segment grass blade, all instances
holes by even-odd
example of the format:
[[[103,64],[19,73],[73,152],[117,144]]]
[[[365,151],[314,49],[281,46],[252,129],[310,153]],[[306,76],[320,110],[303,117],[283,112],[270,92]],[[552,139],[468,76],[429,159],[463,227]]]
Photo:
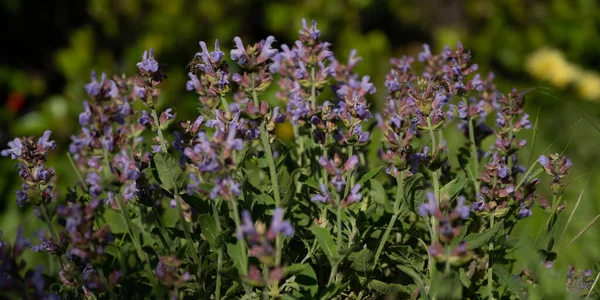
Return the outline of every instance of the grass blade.
[[[571,212],[568,219],[558,240],[557,243],[561,241],[563,236],[565,233],[575,213],[575,212],[580,204],[583,194],[589,182],[591,176],[588,176],[588,178],[584,187],[581,191],[578,198],[576,203],[575,206]]]
[[[600,272],[599,272],[596,277],[585,299],[588,299],[589,297],[592,293],[597,283],[600,278]]]
[[[599,214],[590,221],[585,227],[580,230],[578,234],[573,237],[569,242],[559,253],[559,254],[565,251],[569,246],[583,235],[590,227],[594,225],[596,221],[600,218],[600,214]]]
[[[528,163],[530,166],[534,155],[536,141],[538,125],[539,118],[542,105],[541,104],[538,108],[538,110],[534,124],[533,130],[532,141],[531,151],[529,156]]]

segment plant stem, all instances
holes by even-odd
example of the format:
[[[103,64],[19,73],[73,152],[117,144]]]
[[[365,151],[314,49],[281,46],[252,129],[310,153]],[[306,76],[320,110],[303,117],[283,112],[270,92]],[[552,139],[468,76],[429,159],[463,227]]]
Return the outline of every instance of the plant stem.
[[[191,231],[188,223],[185,218],[182,206],[180,200],[177,186],[175,186],[174,191],[174,199],[176,203],[178,210],[179,218],[189,247],[190,247],[195,263],[200,264],[198,251],[196,248],[191,236]]]
[[[280,208],[281,204],[278,179],[277,172],[273,156],[271,146],[269,139],[269,136],[264,119],[260,127],[261,135],[261,139],[265,153],[266,158],[268,162],[270,174],[271,183],[273,188],[273,192],[275,203],[276,208]],[[276,238],[276,265],[280,265],[281,261],[281,253],[283,241],[279,234]],[[251,82],[253,98],[254,103],[258,106],[259,102],[255,87],[254,77],[251,75]]]
[[[344,195],[343,199],[345,199],[347,196],[350,189],[350,183],[352,175],[352,171],[349,171],[347,175],[345,188]],[[353,147],[351,146],[349,146],[349,150],[348,159],[353,156]],[[325,168],[322,169],[325,171]]]
[[[165,228],[160,218],[160,216],[158,212],[154,206],[153,205],[152,210],[156,220],[159,227],[159,238],[165,248],[171,250],[171,247],[169,241],[168,243],[164,235]]]
[[[157,286],[157,281],[150,267],[150,263],[148,257],[145,252],[143,252],[142,248],[138,239],[139,238],[136,234],[133,228],[132,222],[126,205],[123,199],[120,195],[115,195],[118,201],[121,211],[121,213],[125,221],[128,231],[129,235],[130,235],[139,257],[142,261],[144,265],[144,268],[149,278],[154,285]]]
[[[39,206],[42,213],[43,218],[50,232],[52,237],[57,244],[60,242],[58,238],[58,236],[55,230],[52,225],[51,221],[47,212],[47,208],[45,203],[42,201],[41,205]]]
[[[333,266],[332,267],[329,279],[327,285],[328,285],[334,282],[337,272],[339,266],[339,262],[335,262]]]
[[[157,127],[157,131],[161,146],[162,150],[162,152],[167,153],[167,145],[161,129],[160,126],[159,119],[155,109],[153,108],[151,114],[152,112],[152,116]]]
[[[438,175],[437,169],[436,171],[431,171],[433,184],[435,201],[438,208],[440,201],[439,189],[440,191]],[[433,216],[431,216],[431,241],[432,245],[438,241],[438,225],[439,221]],[[430,118],[428,116],[427,120],[428,128],[431,139],[432,147],[432,155],[434,155],[437,149],[437,146],[435,136],[431,122]],[[435,263],[431,260],[428,265],[429,271],[431,278],[434,278],[435,267]]]
[[[341,250],[342,246],[342,224],[341,220],[342,208],[342,200],[338,198],[336,213],[336,220],[337,234],[336,245],[337,253],[339,254]],[[332,267],[328,284],[332,283],[335,278],[335,276],[337,273],[338,267],[340,263],[340,261],[336,261]]]
[[[468,125],[469,135],[470,140],[471,156],[474,168],[474,173],[472,174],[478,174],[479,169],[478,154],[477,147],[475,143],[474,131],[473,120],[469,119]],[[473,181],[476,192],[476,196],[480,191],[480,186],[478,180],[473,175]]]
[[[88,190],[82,175],[80,171],[75,164],[73,159],[70,153],[68,152],[67,151],[67,156],[69,161],[77,176],[79,180],[79,182],[83,189],[87,192]]]
[[[220,299],[221,281],[221,272],[223,256],[223,247],[219,247],[218,251],[217,272],[216,282],[215,299]],[[212,203],[213,212],[213,216],[216,224],[217,230],[218,232],[222,232],[221,225],[219,217],[218,203],[218,199]]]
[[[245,245],[244,241],[240,240],[239,239],[238,243],[240,250],[240,252],[244,254],[245,255],[242,255],[243,260],[242,261],[242,274],[240,275],[247,275],[248,269],[247,254]],[[234,220],[234,221],[236,228],[240,227],[241,223],[238,210],[236,204],[231,201],[227,201],[229,204],[230,208],[230,212]]]
[[[262,298],[264,300],[269,299],[269,293],[270,281],[269,270],[267,265],[263,265],[263,280],[265,285],[263,289]]]
[[[385,245],[393,227],[399,215],[399,208],[401,198],[403,194],[403,184],[404,170],[398,174],[396,179],[397,183],[397,190],[396,197],[394,205],[394,214],[391,219],[385,232],[375,253],[374,260],[373,269],[375,269],[377,265],[380,255]]]
[[[311,108],[314,110],[316,107],[316,82],[315,66],[311,67]]]
[[[493,255],[492,250],[493,252],[494,245],[493,241],[489,243],[488,254],[489,258],[488,259],[488,267],[487,282],[488,290],[489,296],[488,294],[489,299],[493,299]],[[490,227],[491,229],[494,225],[494,215],[492,212],[490,219]]]

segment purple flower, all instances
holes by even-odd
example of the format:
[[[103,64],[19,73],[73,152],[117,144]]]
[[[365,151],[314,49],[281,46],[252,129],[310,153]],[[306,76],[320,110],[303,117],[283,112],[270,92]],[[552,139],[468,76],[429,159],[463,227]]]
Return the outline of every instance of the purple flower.
[[[152,74],[158,71],[159,66],[158,62],[154,59],[154,55],[153,50],[151,47],[148,51],[144,51],[141,62],[138,62],[136,66],[142,71],[149,74]]]
[[[481,199],[477,201],[472,203],[472,207],[474,211],[478,211],[480,212],[484,210],[485,206],[485,201],[484,203],[483,199]]]
[[[434,194],[431,192],[427,192],[428,202],[426,203],[421,204],[419,208],[419,215],[423,217],[427,217],[426,216],[435,214],[438,210],[438,206],[436,202]]]
[[[234,37],[234,42],[237,48],[238,49],[232,49],[230,52],[231,59],[235,61],[239,64],[242,65],[246,63],[247,61],[247,56],[245,48],[242,42],[241,38],[237,37]]]
[[[84,108],[84,112],[80,113],[79,116],[79,122],[81,126],[83,126],[87,125],[91,122],[92,114],[89,103],[86,101],[84,101],[83,104]]]
[[[335,175],[337,176],[333,177],[331,182],[332,184],[336,189],[338,193],[341,192],[346,184],[346,182],[342,175]]]
[[[289,221],[283,221],[284,213],[283,208],[276,208],[273,214],[272,221],[268,231],[267,236],[270,240],[275,239],[276,236],[281,233],[288,237],[292,236],[294,232],[294,229]]]
[[[216,42],[215,43],[214,52],[213,50],[210,54],[212,61],[216,62],[220,62],[220,61],[224,55],[224,52],[221,51],[218,39],[214,41]]]
[[[54,170],[51,168],[45,168],[43,164],[38,170],[37,175],[37,177],[43,181],[44,182],[48,182],[54,173]]]
[[[100,178],[96,172],[89,172],[86,178],[86,182],[90,185],[89,191],[91,196],[95,198],[96,197],[100,195],[103,191],[103,188],[100,183]]]
[[[102,72],[102,81],[99,83],[97,79],[97,76],[94,70],[91,73],[91,82],[85,85],[85,89],[88,95],[93,98],[100,94],[103,85],[106,79],[106,74]]]
[[[457,204],[455,208],[455,210],[463,220],[468,218],[470,214],[470,210],[469,206],[464,205],[465,199],[465,197],[463,196],[459,196],[457,199]]]
[[[243,240],[245,236],[255,236],[258,234],[255,230],[254,223],[251,216],[249,211],[245,210],[243,211],[242,212],[242,224],[237,228],[236,233],[237,237],[239,240]]]
[[[263,62],[271,58],[277,54],[278,50],[271,48],[272,43],[276,40],[273,36],[268,36],[263,45],[262,44],[262,49],[260,54],[257,60],[259,62]]]
[[[37,145],[42,147],[43,150],[52,149],[52,150],[56,149],[56,142],[54,141],[49,140],[50,136],[52,132],[50,130],[46,130],[43,134],[38,140]]]
[[[144,110],[141,111],[141,116],[138,120],[138,123],[142,125],[147,127],[151,126],[151,121],[150,117],[146,111]]]
[[[320,187],[321,193],[316,195],[312,196],[311,201],[316,202],[328,203],[331,202],[332,198],[325,184],[321,184]]]
[[[508,167],[504,165],[500,165],[498,171],[498,176],[501,178],[505,179],[510,175],[510,171]]]
[[[1,151],[1,156],[6,156],[10,155],[12,160],[13,159],[17,159],[20,155],[21,156],[23,149],[23,145],[20,139],[16,138],[11,141],[7,143],[9,148]]]
[[[360,192],[361,184],[357,184],[351,189],[350,193],[347,197],[345,202],[348,203],[346,204],[360,202],[361,198],[362,200],[362,195]]]
[[[302,28],[299,32],[301,38],[316,40],[320,37],[321,32],[316,28],[317,24],[316,20],[312,20],[311,26],[309,29],[308,27],[306,19],[302,18]]]
[[[532,215],[532,212],[530,208],[524,205],[526,204],[522,203],[520,205],[519,211],[518,209],[517,216],[520,218],[524,218],[528,217]]]
[[[187,81],[186,86],[187,91],[198,90],[201,88],[201,84],[198,78],[194,73],[190,72],[188,74],[189,78],[191,79]]]
[[[125,187],[125,189],[123,193],[124,199],[128,200],[132,200],[136,194],[137,190],[136,183],[134,182]]]
[[[28,199],[28,194],[21,190],[16,190],[16,201],[18,206],[21,207],[22,207],[27,203]]]
[[[422,62],[429,59],[432,55],[430,48],[431,47],[427,44],[424,44],[423,47],[424,50],[418,54],[418,60]]]

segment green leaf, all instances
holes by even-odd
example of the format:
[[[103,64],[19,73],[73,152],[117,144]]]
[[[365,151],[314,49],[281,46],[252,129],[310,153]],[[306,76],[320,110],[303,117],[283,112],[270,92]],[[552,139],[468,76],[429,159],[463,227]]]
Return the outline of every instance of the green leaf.
[[[380,167],[374,169],[365,174],[358,180],[356,184],[360,184],[363,185],[368,181],[376,176],[380,171],[383,167],[384,166],[380,166]]]
[[[229,243],[227,245],[227,252],[233,263],[236,268],[240,274],[245,274],[249,271],[243,269],[246,264],[248,257],[247,253],[244,253],[239,245],[237,245],[241,242],[237,240],[235,244]]]
[[[394,295],[398,299],[406,299],[410,298],[412,292],[408,287],[398,284],[390,283],[386,283],[382,281],[376,280],[372,280],[368,286],[375,291],[381,294],[386,295]]]
[[[336,247],[333,236],[331,234],[328,229],[319,227],[314,225],[310,227],[310,231],[314,234],[318,244],[328,258],[329,262],[333,265],[335,262],[334,258],[338,258],[338,253]]]
[[[423,187],[422,179],[423,177],[422,173],[417,173],[408,179],[405,184],[405,197],[409,210],[416,213],[418,209],[421,204],[427,201],[426,197],[426,193]]]
[[[439,299],[462,299],[462,288],[460,280],[457,278],[455,273],[450,273],[444,274],[440,272],[436,272],[432,281],[431,292]]]
[[[472,284],[471,280],[466,273],[465,269],[464,268],[460,268],[459,274],[459,278],[463,286],[467,288],[468,289],[470,288]]]
[[[337,299],[336,297],[342,292],[348,283],[343,283],[340,281],[334,281],[334,282],[330,284],[323,290],[319,293],[318,298],[319,299],[324,300]]]
[[[492,228],[489,228],[484,231],[480,233],[474,233],[470,234],[465,237],[465,241],[467,242],[467,248],[470,250],[474,250],[489,244],[489,243],[498,239],[504,236],[504,221],[497,222]]]
[[[350,261],[352,259],[351,268],[359,272],[365,273],[371,271],[373,267],[374,259],[374,253],[370,250],[365,248],[360,251],[350,256]]]
[[[211,210],[210,204],[210,200],[200,198],[195,196],[191,196],[187,194],[181,194],[180,196],[185,202],[187,204],[198,212],[207,212]]]
[[[393,209],[387,197],[387,194],[384,188],[380,182],[372,178],[369,182],[371,187],[370,194],[373,200],[384,207],[388,213],[393,213]]]
[[[219,232],[217,229],[216,223],[212,216],[205,214],[201,214],[198,218],[200,225],[202,234],[208,242],[211,248],[215,250],[219,248],[218,238]]]
[[[167,153],[160,152],[153,155],[153,161],[160,181],[165,189],[171,191],[175,189],[182,190],[184,183],[185,183],[184,174],[176,159]]]
[[[312,178],[311,177],[307,177],[309,178],[306,178],[305,184],[310,187],[317,190],[320,190],[320,186],[319,183]]]
[[[422,270],[425,262],[424,258],[413,250],[412,247],[404,245],[397,246],[392,246],[387,248],[388,251],[386,253],[389,258],[394,261],[406,266],[410,267],[415,270]]]
[[[290,269],[293,269],[295,272],[295,277],[294,281],[298,284],[299,290],[294,290],[291,295],[296,299],[314,299],[318,291],[318,283],[316,274],[312,267],[308,264],[294,264],[286,267],[286,273],[289,273]]]
[[[227,290],[224,296],[224,298],[226,298],[233,297],[237,291],[241,288],[241,285],[237,282],[234,281],[231,285]]]
[[[421,294],[424,299],[429,299],[429,298],[425,292],[426,291],[424,283],[421,277],[412,269],[408,267],[401,265],[400,265],[395,266],[402,272],[410,276],[421,290]]]
[[[451,200],[458,195],[463,188],[468,184],[469,180],[465,178],[455,178],[440,189],[440,194],[442,197],[446,196]]]
[[[498,283],[505,287],[515,295],[519,297],[524,296],[522,290],[522,286],[519,281],[516,281],[509,271],[503,265],[494,266],[494,274],[498,277],[499,282]]]

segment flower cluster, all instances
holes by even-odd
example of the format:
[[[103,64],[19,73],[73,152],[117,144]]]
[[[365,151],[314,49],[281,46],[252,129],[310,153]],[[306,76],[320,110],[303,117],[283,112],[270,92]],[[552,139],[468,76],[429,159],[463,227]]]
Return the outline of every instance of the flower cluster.
[[[284,210],[281,208],[276,208],[273,213],[271,223],[268,229],[261,221],[254,223],[249,211],[242,211],[242,222],[241,226],[237,228],[236,234],[238,239],[247,241],[249,248],[249,255],[257,258],[269,269],[270,281],[277,282],[281,279],[283,274],[281,268],[275,264],[275,250],[273,244],[278,235],[282,234],[287,237],[291,237],[294,233],[294,229],[289,221],[284,221]],[[255,265],[250,266],[247,279],[265,285],[263,276],[262,276]]]
[[[216,39],[214,50],[210,53],[205,42],[201,41],[200,44],[202,51],[195,54],[194,58],[188,65],[190,71],[188,75],[190,79],[187,82],[186,87],[188,91],[195,91],[199,96],[200,103],[208,108],[213,108],[220,103],[220,98],[230,91],[230,74],[226,62],[222,60],[225,54],[220,50],[219,41]]]
[[[552,181],[550,187],[552,191],[556,194],[561,193],[563,188],[564,183],[564,179],[572,165],[571,160],[562,155],[555,153],[556,154],[551,154],[547,157],[543,155],[539,157],[538,162],[543,166],[544,170],[548,175],[552,176]]]
[[[49,300],[61,298],[56,295],[48,293],[44,290],[46,281],[43,272],[44,267],[41,265],[34,270],[27,270],[25,261],[21,257],[25,249],[29,247],[31,243],[29,239],[23,237],[21,228],[19,227],[14,245],[0,240],[0,291],[5,295],[24,298],[28,298],[33,296]],[[2,237],[2,233],[0,230],[0,237]]]
[[[377,299],[392,291],[397,298],[521,298],[534,286],[537,292],[544,290],[538,272],[552,276],[560,252],[554,250],[558,213],[564,209],[563,192],[572,162],[561,154],[544,154],[527,171],[518,161],[526,141],[520,140],[521,130],[533,128],[524,107],[526,93],[513,90],[506,95],[496,90],[493,73],[483,78],[462,44],[434,55],[427,44],[418,56],[393,58],[385,82],[385,108],[379,113],[370,111],[368,97],[377,91],[370,77],[357,74],[354,67],[362,60],[354,49],[344,63],[336,58],[315,24],[303,21],[296,43],[277,47],[273,36],[247,46],[236,36],[229,58],[240,67],[231,75],[218,41],[211,52],[203,41],[189,68],[187,89],[198,94],[199,116],[181,123],[172,107],[158,112],[159,86],[165,78],[164,67],[156,61],[152,49],[144,53],[135,76],[95,76],[85,87],[88,97],[79,116],[80,131],[71,137],[68,157],[78,182],[62,194],[56,191],[55,170],[47,166],[47,153],[57,147],[48,130],[37,140],[33,137],[12,139],[1,154],[17,161],[18,173],[23,180],[17,195],[17,205],[33,204],[49,230],[36,231],[41,243],[32,246],[19,229],[14,246],[0,240],[0,292],[9,292],[8,297],[54,299],[54,292],[66,299],[105,299],[125,295],[140,298],[328,298]],[[532,244],[534,264],[547,266],[533,272],[516,264],[512,231],[520,220],[540,211],[535,202],[548,213],[548,220]],[[569,269],[565,291],[594,297],[592,272]],[[28,249],[53,261],[49,268],[28,270],[23,259]],[[375,127],[381,130],[380,162],[372,162],[368,146]],[[551,203],[546,199],[537,174],[550,174]],[[293,142],[278,135],[286,125],[294,131]],[[277,99],[268,99],[273,81],[278,79]],[[511,286],[506,269],[520,275]],[[176,209],[179,220],[171,221],[169,207]],[[455,154],[455,142],[446,138],[464,139]],[[490,149],[483,149],[492,133],[495,137]],[[115,216],[123,218],[120,226],[113,224]],[[485,124],[496,119],[494,130]],[[181,125],[171,134],[172,123]]]
[[[137,66],[140,74],[133,79],[134,84],[133,88],[133,92],[135,96],[143,101],[146,106],[153,108],[156,104],[161,91],[157,87],[163,80],[167,78],[163,71],[165,65],[160,65],[155,59],[153,50],[152,48],[143,52],[142,61],[137,63]]]
[[[444,251],[444,246],[450,243],[461,235],[461,226],[460,221],[468,219],[470,215],[470,207],[465,204],[466,198],[462,196],[457,197],[455,208],[451,209],[451,204],[450,199],[445,198],[441,200],[439,206],[436,202],[434,194],[430,192],[427,194],[428,202],[420,205],[419,210],[419,215],[423,217],[431,216],[436,219],[437,231],[439,234],[439,241],[434,241],[432,245],[429,249],[429,253],[442,261],[455,257],[459,257],[467,255],[467,242],[463,240],[456,245],[450,254]]]
[[[56,142],[50,139],[51,131],[49,129],[35,142],[33,137],[23,138],[16,138],[8,143],[9,148],[1,151],[1,156],[10,156],[11,159],[19,161],[18,167],[20,176],[23,180],[22,189],[16,191],[17,197],[17,204],[21,207],[28,203],[36,205],[49,203],[53,198],[53,185],[54,169],[46,166],[46,162],[48,151],[56,149]]]

